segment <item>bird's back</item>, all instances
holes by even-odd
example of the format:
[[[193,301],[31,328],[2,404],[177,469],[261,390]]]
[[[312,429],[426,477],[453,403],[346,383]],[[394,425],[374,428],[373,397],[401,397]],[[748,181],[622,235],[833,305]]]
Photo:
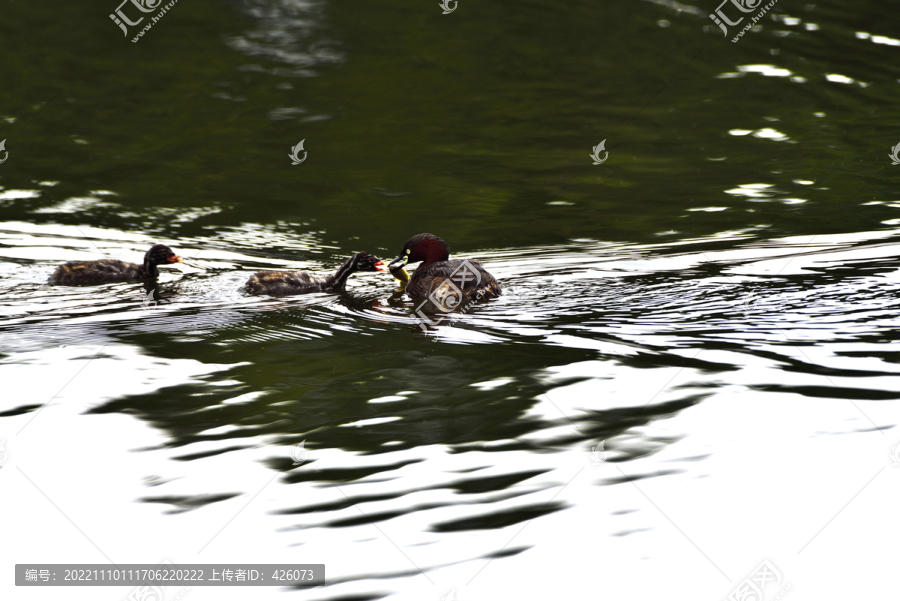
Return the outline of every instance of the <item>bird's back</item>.
[[[66,284],[87,284],[148,278],[148,274],[144,270],[143,266],[114,259],[102,259],[104,260],[68,262],[58,266],[51,276],[50,281]]]
[[[248,291],[253,294],[284,295],[309,293],[326,290],[327,278],[304,272],[264,271],[252,275],[246,285]]]
[[[469,301],[473,301],[483,298],[496,297],[501,294],[501,287],[494,277],[484,269],[480,261],[469,259],[453,259],[420,266],[414,271],[405,289],[408,294],[415,297],[428,297],[433,294],[440,296],[448,295],[452,297],[462,295]]]

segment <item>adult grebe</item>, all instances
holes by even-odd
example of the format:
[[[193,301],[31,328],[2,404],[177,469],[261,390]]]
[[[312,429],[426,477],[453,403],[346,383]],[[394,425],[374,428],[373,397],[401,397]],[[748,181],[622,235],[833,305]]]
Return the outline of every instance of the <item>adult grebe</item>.
[[[449,245],[442,239],[432,234],[424,233],[412,237],[407,241],[398,257],[389,263],[388,269],[398,280],[402,281],[402,267],[409,263],[422,261],[409,278],[406,288],[407,294],[414,297],[427,297],[446,283],[447,292],[453,294],[457,290],[470,301],[486,297],[495,297],[501,295],[501,287],[493,276],[485,270],[481,262],[471,259],[449,259]]]

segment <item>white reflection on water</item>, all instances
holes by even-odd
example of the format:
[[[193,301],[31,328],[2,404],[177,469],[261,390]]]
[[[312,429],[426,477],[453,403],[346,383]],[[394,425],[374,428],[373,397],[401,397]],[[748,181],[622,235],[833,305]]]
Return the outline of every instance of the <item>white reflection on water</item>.
[[[159,357],[126,343],[128,332],[169,331],[173,337],[204,339],[219,328],[235,331],[227,346],[283,340],[327,340],[332,331],[370,337],[378,328],[400,334],[415,321],[405,304],[345,304],[332,295],[282,300],[247,298],[237,291],[245,265],[324,266],[319,262],[250,256],[239,247],[203,250],[197,267],[162,278],[163,309],[138,318],[130,294],[144,289],[132,284],[46,291],[39,277],[55,257],[88,247],[54,227],[33,230],[14,251],[33,262],[8,271],[3,308],[18,307],[0,335],[8,349],[37,316],[30,349],[0,359],[5,410],[50,401],[42,411],[2,418],[3,436],[14,435],[15,464],[0,469],[1,504],[18,547],[0,551],[7,563],[34,556],[42,561],[142,561],[165,556],[176,562],[324,562],[331,587],[291,594],[312,600],[383,591],[398,599],[435,598],[453,588],[461,599],[576,597],[602,574],[604,588],[653,599],[686,588],[697,598],[721,598],[763,558],[771,558],[787,579],[826,599],[833,585],[815,576],[824,568],[862,571],[885,560],[880,548],[855,544],[860,532],[893,533],[897,472],[892,462],[900,380],[890,336],[898,313],[897,231],[796,237],[737,246],[699,250],[710,239],[641,246],[580,241],[557,247],[488,250],[477,254],[501,282],[509,283],[508,294],[438,328],[430,337],[446,353],[471,343],[500,352],[537,344],[545,354],[545,367],[527,375],[547,388],[514,420],[540,425],[516,438],[406,446],[404,432],[421,381],[397,381],[395,391],[370,398],[364,414],[335,427],[350,430],[395,427],[400,440],[386,439],[380,454],[310,446],[309,461],[282,476],[271,463],[290,460],[290,445],[243,422],[216,421],[225,408],[255,410],[268,391],[231,378],[212,382],[211,375],[262,359],[237,353],[228,366]],[[202,410],[208,422],[201,439],[174,448],[168,432],[126,413],[85,414],[105,402],[199,383],[227,395]],[[443,529],[443,525],[535,508],[555,511],[498,528]],[[466,389],[516,396],[524,381],[522,373],[490,378],[473,371]],[[397,466],[348,482],[285,478],[378,466]],[[254,316],[303,306],[281,331],[252,326]],[[381,301],[393,291],[393,283],[368,278],[355,283],[355,294]],[[244,599],[243,591],[194,588],[191,599]],[[466,488],[465,481],[526,474],[508,487]],[[876,598],[884,582],[875,578],[854,583],[856,594]],[[107,236],[100,249],[137,249],[144,238],[115,243]],[[590,451],[602,441],[608,458],[591,462]],[[255,596],[280,599],[279,589],[258,589]],[[99,589],[93,598],[118,598],[114,589]],[[561,356],[574,350],[589,353],[581,361]],[[53,341],[68,335],[77,339],[67,347]],[[489,561],[501,549],[519,553]],[[57,543],[52,549],[43,544],[50,532]],[[381,515],[375,525],[355,521]],[[553,571],[554,578],[522,578]]]

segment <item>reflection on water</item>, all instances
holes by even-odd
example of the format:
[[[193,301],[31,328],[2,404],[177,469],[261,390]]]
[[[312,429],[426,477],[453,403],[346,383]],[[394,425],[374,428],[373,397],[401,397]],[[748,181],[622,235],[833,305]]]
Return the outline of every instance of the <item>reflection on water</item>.
[[[262,2],[258,0],[248,0],[241,3],[244,11],[254,19],[255,28],[240,35],[229,37],[227,43],[229,47],[247,56],[288,65],[267,69],[257,64],[242,65],[239,70],[268,73],[277,77],[313,77],[319,75],[314,68],[319,65],[336,64],[343,62],[343,56],[339,49],[340,44],[329,37],[325,23],[325,2],[304,0],[280,0],[272,2]],[[278,108],[269,114],[272,119],[289,119],[306,111],[300,108]],[[282,84],[282,89],[293,89],[288,85]]]
[[[242,518],[272,532],[275,548],[309,545],[322,554],[325,546],[361,546],[381,555],[371,524],[403,533],[404,547],[416,550],[415,567],[335,560],[328,573],[336,592],[364,590],[374,576],[388,589],[407,590],[419,572],[450,573],[479,558],[519,555],[539,542],[526,539],[513,545],[488,535],[585,505],[585,486],[607,487],[650,479],[703,477],[715,448],[686,443],[682,414],[699,404],[713,407],[740,391],[742,397],[865,401],[899,400],[895,318],[898,308],[898,231],[788,239],[715,248],[716,239],[668,246],[578,242],[567,245],[478,252],[488,268],[507,285],[506,293],[421,334],[410,300],[398,294],[393,279],[380,274],[352,279],[348,292],[275,299],[248,296],[240,290],[247,274],[260,267],[329,269],[329,265],[303,261],[303,236],[267,259],[241,253],[242,234],[210,251],[185,242],[177,250],[192,260],[163,274],[155,288],[159,304],[149,310],[140,303],[147,286],[138,283],[72,288],[44,284],[56,257],[84,244],[57,226],[16,230],[10,222],[4,238],[19,241],[6,249],[21,258],[34,252],[33,261],[5,264],[3,347],[16,352],[3,360],[8,380],[21,389],[51,366],[63,366],[62,379],[81,374],[54,396],[61,380],[44,383],[6,408],[25,425],[46,398],[54,399],[30,428],[51,430],[62,409],[76,420],[91,416],[131,416],[163,435],[137,435],[137,450],[153,457],[151,471],[134,474],[129,491],[143,478],[151,489],[135,491],[132,501],[160,507],[160,517],[217,510],[214,517],[194,517],[210,525],[260,492],[260,467],[277,477],[265,486],[266,498]],[[895,421],[860,407],[847,431],[876,433],[891,428]],[[610,518],[611,537],[654,536],[650,521]],[[114,243],[116,236],[95,245],[116,256],[133,254],[139,243]],[[612,516],[632,513],[634,502],[607,506]],[[293,449],[300,443],[309,453],[298,463]],[[451,541],[484,532],[461,546]],[[154,358],[133,353],[144,347]]]
[[[289,0],[242,0],[175,11],[129,54],[93,31],[88,10],[58,15],[74,26],[40,41],[41,61],[97,45],[79,64],[81,77],[54,59],[36,76],[33,31],[9,31],[8,100],[0,109],[0,137],[11,154],[0,170],[0,464],[0,505],[17,543],[5,561],[325,562],[328,585],[319,590],[254,590],[255,596],[322,600],[664,597],[688,589],[692,598],[723,598],[765,558],[811,596],[885,596],[885,556],[870,534],[893,535],[897,436],[900,221],[888,156],[896,84],[893,15],[880,4],[777,6],[769,19],[733,45],[707,17],[715,6],[667,1],[577,4],[563,10],[528,2],[468,6],[442,16],[438,7]],[[278,298],[248,296],[242,284],[260,268],[331,272],[355,251],[391,258],[404,240],[426,230],[445,237],[455,258],[479,258],[505,292],[422,331],[411,301],[387,274],[354,274],[346,292]],[[48,276],[61,261],[109,258],[138,261],[152,243],[167,243],[186,263],[163,269],[158,281],[71,287],[48,285]],[[189,599],[244,599],[237,591],[196,587]],[[9,22],[34,22],[30,4],[10,4]],[[293,167],[286,154],[302,139],[310,160]],[[603,139],[610,158],[591,166],[588,152]],[[92,589],[91,598],[122,599],[117,589]],[[823,575],[865,574],[851,583]]]

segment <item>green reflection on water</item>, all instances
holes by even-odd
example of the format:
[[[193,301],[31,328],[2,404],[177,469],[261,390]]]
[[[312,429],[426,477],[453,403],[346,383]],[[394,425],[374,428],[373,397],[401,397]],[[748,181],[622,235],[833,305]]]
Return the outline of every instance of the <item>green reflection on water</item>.
[[[796,15],[821,27],[815,32],[766,22],[763,31],[731,44],[707,20],[647,3],[583,3],[561,7],[511,1],[467,6],[443,17],[433,6],[412,9],[402,3],[325,3],[305,14],[282,9],[283,18],[257,22],[242,5],[211,2],[179,3],[135,45],[124,38],[105,14],[115,7],[103,2],[55,8],[51,19],[36,4],[9,4],[3,32],[8,52],[0,69],[7,91],[0,130],[12,157],[0,170],[0,185],[29,188],[32,181],[61,180],[39,198],[4,204],[0,219],[35,219],[29,210],[97,189],[114,190],[122,207],[52,217],[63,222],[155,231],[168,237],[197,236],[241,222],[313,221],[344,249],[395,249],[412,233],[433,230],[452,242],[454,249],[561,242],[573,238],[644,241],[706,235],[755,227],[761,236],[874,230],[891,212],[879,206],[856,209],[862,200],[890,197],[887,128],[897,124],[895,61],[888,60],[892,48],[853,37],[854,30],[882,30],[890,18],[876,2],[855,3],[852,16],[827,3]],[[223,207],[227,210],[183,223],[145,218],[154,208]],[[808,80],[804,83],[754,72],[723,79],[716,76],[752,64],[771,64]],[[773,198],[753,199],[724,192],[752,182],[772,185]],[[601,166],[590,165],[589,150],[605,138],[611,158]],[[291,166],[286,154],[303,138],[310,157],[302,166]],[[729,135],[734,128],[759,132],[767,127],[783,134],[788,140]],[[825,73],[842,73],[869,86],[826,82]],[[283,44],[259,38],[273,32],[287,37]],[[724,212],[689,212],[689,208],[728,207]],[[807,199],[806,203],[780,203],[783,198]],[[251,45],[254,56],[234,50]]]

